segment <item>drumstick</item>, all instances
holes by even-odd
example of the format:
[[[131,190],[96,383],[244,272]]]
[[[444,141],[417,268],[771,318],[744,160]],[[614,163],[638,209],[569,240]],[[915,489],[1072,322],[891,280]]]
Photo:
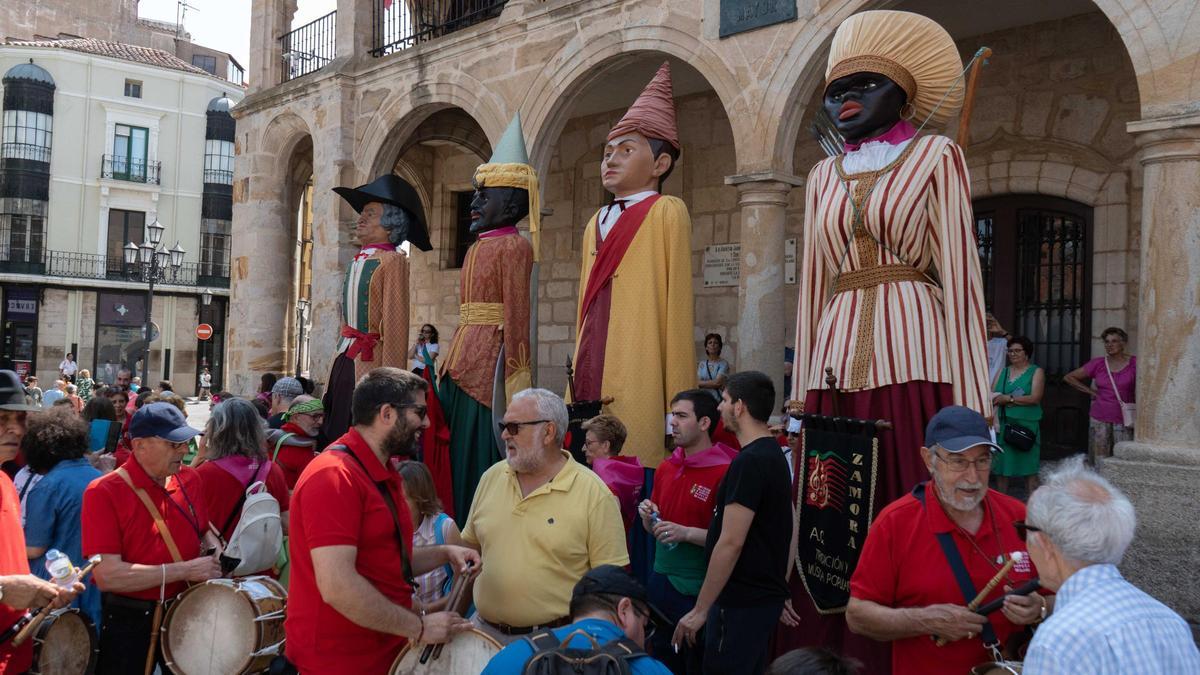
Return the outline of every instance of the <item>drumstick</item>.
[[[996,574],[988,583],[967,606],[967,610],[974,611],[994,589],[1007,575],[1018,561],[1022,558],[1024,554],[1020,552],[1014,552]],[[947,642],[946,638],[938,637],[936,641],[937,646],[944,646]]]
[[[49,615],[50,611],[49,609],[50,605],[45,605],[37,611],[17,634],[12,643],[14,648],[23,644]],[[100,556],[96,555],[89,559],[89,563],[79,571],[75,581],[80,581],[85,578],[100,561]]]
[[[456,611],[458,605],[465,590],[467,579],[466,575],[457,575],[454,580],[448,597],[447,608],[451,611]],[[432,657],[433,660],[437,660],[441,654],[444,644],[426,644],[423,650],[419,661],[423,665]]]

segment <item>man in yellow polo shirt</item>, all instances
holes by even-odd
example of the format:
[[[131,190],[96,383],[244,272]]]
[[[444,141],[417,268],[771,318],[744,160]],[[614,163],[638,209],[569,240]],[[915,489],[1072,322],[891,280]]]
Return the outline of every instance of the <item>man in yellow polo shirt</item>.
[[[567,407],[559,396],[545,389],[527,389],[515,394],[501,425],[507,458],[488,469],[481,477],[462,536],[464,544],[482,552],[482,570],[474,585],[474,598],[478,613],[475,622],[504,645],[538,629],[562,626],[569,622],[569,606],[574,586],[588,570],[607,563],[623,567],[629,563],[624,527],[615,496],[597,475],[575,462],[562,446],[568,423]]]

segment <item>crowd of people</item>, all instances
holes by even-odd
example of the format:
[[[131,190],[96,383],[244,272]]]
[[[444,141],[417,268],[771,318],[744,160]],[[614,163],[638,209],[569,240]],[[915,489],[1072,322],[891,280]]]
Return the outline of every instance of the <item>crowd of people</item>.
[[[236,534],[246,495],[258,491],[273,498],[285,543],[267,566],[249,571],[278,578],[288,587],[286,662],[303,673],[386,672],[406,642],[439,643],[465,631],[479,631],[503,647],[484,672],[512,673],[561,649],[606,645],[636,673],[854,673],[860,666],[853,658],[814,646],[769,658],[777,624],[800,631],[787,580],[795,547],[793,492],[799,424],[768,428],[776,395],[770,376],[734,370],[724,358],[722,336],[708,333],[694,389],[679,392],[670,403],[671,452],[649,485],[639,458],[623,453],[627,429],[615,415],[601,414],[583,422],[582,464],[567,451],[568,411],[560,396],[539,388],[516,394],[499,425],[506,458],[487,470],[459,523],[447,514],[429,469],[421,460],[421,434],[429,425],[425,399],[438,353],[436,327],[425,324],[409,354],[413,372],[384,368],[373,371],[353,389],[353,427],[340,439],[323,438],[324,407],[309,379],[265,374],[255,395],[245,398],[200,387],[212,410],[204,430],[188,427],[185,402],[167,380],[150,390],[123,367],[110,385],[99,385],[67,355],[54,386],[43,392],[34,378],[0,371],[0,447],[14,480],[3,498],[18,511],[19,546],[0,569],[7,618],[18,621],[22,607],[71,605],[88,618],[99,635],[99,673],[130,673],[164,658],[151,636],[162,626],[162,609],[191,585],[246,570],[223,554]],[[892,644],[892,672],[958,672],[978,658],[975,636],[1002,642],[1043,621],[1029,646],[1025,672],[1069,672],[1063,659],[1096,664],[1096,672],[1116,672],[1135,655],[1183,671],[1200,663],[1182,619],[1122,579],[1115,568],[1134,533],[1129,501],[1078,458],[1050,471],[1039,488],[1041,420],[1045,379],[1028,338],[1008,334],[992,319],[990,347],[995,424],[962,407],[945,408],[929,423],[921,453],[933,480],[882,510],[873,523],[852,579],[847,621],[853,632]],[[1103,335],[1107,352],[1064,378],[1093,399],[1090,461],[1129,437],[1136,359],[1125,353],[1125,332],[1111,327]],[[1040,576],[1043,592],[1005,595],[1001,613],[987,618],[967,608],[957,586],[935,570],[950,541],[961,553],[954,565],[979,587],[1011,558],[1004,580],[1008,591]],[[1124,597],[1121,610],[1102,613],[1108,648],[1089,648],[1082,618],[1101,592]],[[67,587],[51,583],[50,552],[60,552],[76,563],[101,555],[91,578]],[[641,531],[653,538],[653,567],[638,575],[631,567],[631,546]],[[0,644],[0,672],[24,672],[29,654]],[[1030,507],[1007,495],[1009,478],[1024,478]],[[470,579],[469,601],[450,606],[455,579]]]

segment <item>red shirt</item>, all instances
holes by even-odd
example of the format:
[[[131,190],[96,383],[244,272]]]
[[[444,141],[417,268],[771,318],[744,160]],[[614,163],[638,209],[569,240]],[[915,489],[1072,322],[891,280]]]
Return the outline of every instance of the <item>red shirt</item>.
[[[253,466],[255,471],[255,480],[264,482],[267,490],[279,504],[281,514],[289,510],[289,491],[283,472],[277,464],[267,461],[268,469],[258,465],[256,460],[245,458],[244,462],[238,462],[237,466],[247,465],[245,472],[246,480],[241,480],[221,465],[225,460],[209,461],[197,467],[196,471],[203,481],[209,516],[215,527],[220,528],[229,520],[229,527],[220,534],[227,540],[236,528],[240,518],[236,516],[230,517],[245,493],[249,479],[249,466]],[[243,458],[227,458],[233,460]]]
[[[353,623],[322,599],[316,582],[310,550],[328,546],[351,545],[358,549],[354,569],[391,602],[411,609],[413,589],[403,580],[401,557],[393,516],[373,481],[385,481],[397,507],[403,540],[411,556],[413,531],[399,473],[383,465],[353,427],[306,467],[292,496],[289,534],[290,580],[287,617],[285,623],[289,658],[302,673],[339,674],[385,674],[406,642],[403,637],[366,628]],[[346,446],[361,461],[367,472],[348,453],[331,449],[339,445]]]
[[[851,596],[892,608],[921,607],[937,604],[967,605],[935,534],[950,531],[977,591],[982,589],[1002,566],[995,558],[1002,553],[1007,557],[1014,551],[1025,553],[1025,557],[985,600],[989,601],[1001,596],[1005,584],[1015,587],[1037,576],[1012,523],[1025,518],[1025,506],[1019,501],[990,489],[983,503],[985,513],[981,525],[973,536],[969,535],[946,515],[937,497],[933,481],[926,483],[924,506],[911,493],[884,507],[871,526],[850,584]],[[978,664],[992,659],[979,637],[960,640],[938,647],[929,636],[923,635],[894,641],[892,653],[893,674],[960,675]],[[1000,610],[987,617],[1003,643],[1018,629],[1006,619]]]
[[[0,473],[0,576],[30,574],[30,569],[26,555],[25,540],[20,519],[19,499],[14,484],[6,474]],[[0,644],[0,673],[23,673],[31,667],[34,640],[29,640],[13,651],[12,640]],[[0,603],[0,633],[6,630],[27,613],[25,609],[16,609]]]
[[[153,517],[139,498],[119,474],[115,471],[93,480],[84,493],[81,517],[82,525],[82,547],[85,558],[96,554],[120,555],[124,562],[154,565],[176,562],[156,528]],[[182,467],[177,475],[169,477],[164,489],[145,473],[134,454],[123,465],[134,485],[144,490],[159,511],[184,561],[195,559],[200,555],[202,534],[207,531],[209,520],[206,496],[202,480],[196,471],[188,467]],[[157,584],[150,588],[120,595],[146,600],[158,600],[160,588]],[[166,598],[174,597],[186,589],[186,582],[175,582],[166,585]]]
[[[681,448],[677,448],[670,458],[661,464],[655,475],[651,501],[658,506],[661,519],[688,527],[708,529],[714,514],[716,491],[737,451],[719,442],[708,449],[686,458]]]
[[[315,445],[300,446],[287,443],[291,438],[310,439],[302,428],[289,422],[282,425],[280,431],[297,435],[287,439],[280,445],[277,454],[274,446],[269,449],[275,461],[282,469],[289,489],[294,489],[301,474],[306,467],[318,454]]]

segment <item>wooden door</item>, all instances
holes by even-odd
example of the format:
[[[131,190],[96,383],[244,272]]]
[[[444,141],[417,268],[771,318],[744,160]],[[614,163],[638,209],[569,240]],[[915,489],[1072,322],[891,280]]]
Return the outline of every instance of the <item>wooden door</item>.
[[[1011,334],[1027,336],[1034,344],[1034,362],[1046,370],[1046,386],[1043,400],[1042,459],[1052,460],[1086,451],[1089,399],[1064,383],[1061,377],[1090,358],[1092,208],[1070,200],[1033,195],[1013,195],[977,200],[974,204],[976,234],[984,280],[986,306]]]

